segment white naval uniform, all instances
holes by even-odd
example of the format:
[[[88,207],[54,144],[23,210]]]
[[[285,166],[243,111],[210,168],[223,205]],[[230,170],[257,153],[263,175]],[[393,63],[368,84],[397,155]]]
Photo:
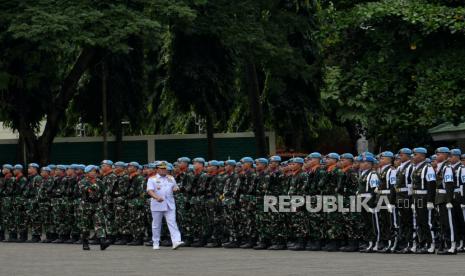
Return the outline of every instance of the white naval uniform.
[[[152,239],[154,245],[159,245],[162,222],[162,218],[165,217],[170,233],[172,243],[174,244],[181,241],[181,236],[176,221],[176,207],[173,193],[173,189],[177,186],[174,177],[168,175],[164,176],[157,175],[148,179],[147,186],[147,191],[152,190],[159,197],[163,198],[163,202],[159,202],[153,198],[151,198],[152,227]]]

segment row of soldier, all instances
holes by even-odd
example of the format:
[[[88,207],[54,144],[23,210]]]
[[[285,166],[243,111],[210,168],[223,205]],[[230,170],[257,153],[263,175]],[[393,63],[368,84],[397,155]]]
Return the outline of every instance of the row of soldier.
[[[245,157],[239,162],[232,160],[207,162],[202,158],[179,158],[170,170],[181,190],[176,194],[177,218],[186,246],[236,248],[310,250],[409,253],[429,253],[450,254],[463,250],[464,220],[463,184],[465,179],[460,150],[440,147],[429,161],[425,148],[401,149],[396,155],[387,151],[375,156],[367,152],[357,158],[348,153],[340,155],[332,152],[324,157],[318,153],[312,153],[304,159],[298,157],[282,163],[279,156],[255,159]],[[146,179],[156,174],[156,162],[141,167],[137,162],[127,163],[104,160],[100,167],[79,165],[42,167],[38,176],[39,166],[33,163],[28,165],[28,177],[24,177],[22,165],[4,165],[0,189],[2,225],[1,239],[6,229],[9,234],[8,241],[26,241],[28,226],[33,234],[30,242],[39,242],[43,231],[46,236],[43,242],[78,243],[79,235],[86,243],[92,227],[101,244],[122,244],[141,245],[144,235],[150,236],[150,221],[145,190]],[[338,195],[344,197],[344,204],[348,204],[351,196],[367,198],[370,210],[348,213],[309,213],[303,208],[291,213],[264,212],[264,197],[272,195]],[[100,188],[91,213],[86,213],[85,201],[93,201],[86,195],[86,182],[97,182]],[[377,203],[382,200],[389,202],[387,209],[376,209]]]

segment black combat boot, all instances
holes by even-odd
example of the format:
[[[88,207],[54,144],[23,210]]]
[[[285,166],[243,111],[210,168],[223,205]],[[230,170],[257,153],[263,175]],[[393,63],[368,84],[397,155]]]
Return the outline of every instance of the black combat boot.
[[[107,235],[106,241],[104,242],[111,244],[111,245],[114,244],[115,240],[115,237],[112,235]]]
[[[110,243],[107,243],[106,239],[105,238],[101,238],[99,239],[100,241],[100,250],[102,250],[102,251],[109,247],[110,245]]]
[[[4,241],[5,239],[5,233],[2,229],[2,231],[0,231],[0,241]]]
[[[356,240],[349,240],[347,245],[341,248],[340,249],[341,252],[355,252],[359,250],[359,242]]]
[[[32,236],[31,240],[26,241],[28,242],[31,243],[37,243],[41,242],[41,238],[40,235],[32,235]]]
[[[303,239],[299,238],[293,245],[294,246],[288,247],[289,250],[296,251],[300,251],[305,249],[305,244]]]
[[[54,244],[61,244],[65,242],[66,238],[64,235],[59,235],[59,237],[53,241],[51,242]]]
[[[267,248],[269,250],[284,250],[286,249],[286,245],[283,243],[276,243]]]
[[[143,245],[143,239],[144,238],[140,237],[138,238],[132,239],[134,240],[126,244],[129,246],[139,246]]]
[[[126,245],[128,242],[127,235],[121,235],[121,239],[120,239],[116,241],[115,241],[114,245]]]
[[[253,248],[255,243],[253,241],[249,241],[245,243],[240,246],[241,249],[249,249]]]
[[[260,242],[259,241],[257,245],[252,248],[255,250],[263,250],[268,248],[267,243],[263,241]]]
[[[196,241],[194,241],[191,245],[191,247],[203,247],[205,246],[205,242],[201,239],[200,239]]]
[[[153,245],[153,241],[151,240],[149,241],[148,241],[144,243],[146,245],[144,246],[148,246],[152,247]]]
[[[19,243],[23,243],[27,241],[28,234],[27,231],[23,231],[25,232],[21,232],[20,235],[19,239],[16,241]]]
[[[225,248],[238,248],[239,246],[237,242],[238,241],[231,241],[224,243],[221,245]]]
[[[82,242],[83,246],[83,250],[90,250],[89,244],[89,240],[87,239],[83,239]]]
[[[164,247],[168,247],[172,246],[172,244],[171,240],[166,239],[161,241],[160,242],[160,246]]]
[[[18,238],[17,240],[17,233],[13,232],[10,232],[9,234],[9,238],[5,241],[8,242],[17,242]]]
[[[220,247],[220,242],[218,241],[212,240],[208,242],[205,246],[207,248],[216,248]]]
[[[336,252],[338,251],[340,246],[339,245],[339,241],[337,240],[330,240],[326,245],[324,249],[325,251],[330,252]]]

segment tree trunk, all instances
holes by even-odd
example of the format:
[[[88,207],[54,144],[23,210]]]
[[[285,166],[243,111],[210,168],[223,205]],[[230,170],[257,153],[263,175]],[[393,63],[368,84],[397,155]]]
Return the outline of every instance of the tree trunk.
[[[253,125],[253,129],[255,136],[257,151],[257,157],[267,157],[267,150],[265,132],[264,121],[263,116],[263,112],[260,100],[260,94],[257,73],[255,64],[252,62],[247,62],[245,65],[245,70],[246,84],[248,93],[250,113],[252,118]]]
[[[105,61],[102,61],[102,125],[103,129],[102,133],[103,137],[103,160],[108,159],[108,146],[107,135],[108,131],[107,112],[107,87],[106,78],[107,74],[106,70]]]
[[[212,160],[215,159],[215,152],[214,133],[214,128],[213,119],[211,115],[207,115],[206,118],[206,131],[207,135],[208,155],[208,160]]]
[[[119,125],[117,122],[115,132],[115,160],[121,160],[122,156],[122,148],[123,148],[122,144],[123,134],[123,130],[121,122],[121,120],[119,120]]]

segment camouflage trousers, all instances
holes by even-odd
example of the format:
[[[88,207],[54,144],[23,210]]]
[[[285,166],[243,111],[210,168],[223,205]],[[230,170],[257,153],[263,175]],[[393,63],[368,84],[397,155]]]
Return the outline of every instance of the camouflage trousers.
[[[116,197],[118,198],[114,198],[114,234],[126,235],[130,235],[130,231],[128,223],[129,218],[128,215],[128,210],[127,203],[125,199],[121,197]]]
[[[308,213],[303,209],[298,209],[294,212],[289,213],[289,217],[290,221],[289,230],[293,235],[293,238],[297,240],[302,241],[306,239],[308,235]]]
[[[343,214],[337,210],[336,210],[332,212],[322,213],[323,217],[324,215],[323,230],[324,238],[328,240],[340,240],[344,238],[344,224],[343,226],[344,221]],[[338,196],[337,194],[333,194],[333,196]],[[324,210],[324,205],[323,208]]]
[[[75,215],[75,209],[76,207],[74,203],[75,199],[73,198],[68,197],[64,200],[66,200],[66,207],[67,205],[66,213],[66,217],[69,224],[69,226],[70,234],[74,236],[78,236],[80,232],[79,226],[77,221],[77,217]]]
[[[239,222],[238,229],[239,235],[242,241],[249,241],[253,242],[257,240],[256,223],[255,219],[256,207],[256,201],[255,196],[249,195],[241,195],[239,202],[240,209]]]
[[[41,235],[42,231],[42,219],[40,211],[39,204],[38,200],[34,198],[28,198],[26,202],[26,215],[28,219],[28,223],[31,227],[31,229],[32,235],[39,236]]]
[[[39,207],[41,218],[43,230],[46,233],[56,233],[56,229],[54,224],[53,221],[53,214],[51,205],[50,201],[46,200],[46,201],[39,202]]]
[[[221,204],[216,198],[210,198],[206,200],[205,205],[206,222],[204,231],[204,235],[208,241],[218,242],[223,240],[223,216]]]
[[[128,200],[128,207],[129,221],[128,221],[130,232],[132,236],[134,239],[143,238],[144,234],[145,227],[144,222],[145,222],[144,217],[144,199],[136,198],[137,199],[132,199]]]
[[[151,241],[152,235],[152,218],[150,208],[150,199],[146,199],[145,202],[144,215],[145,229],[146,235]]]
[[[14,213],[15,221],[14,225],[12,229],[11,228],[12,232],[18,233],[27,232],[28,228],[27,227],[27,220],[28,222],[26,211],[26,199],[22,197],[15,197],[14,202]]]
[[[116,229],[115,228],[115,210],[113,200],[109,198],[104,198],[104,212],[106,223],[106,230],[108,235],[116,235],[117,233]]]
[[[51,199],[51,203],[53,218],[53,223],[56,229],[56,233],[60,235],[70,234],[70,228],[69,221],[67,221],[67,203],[65,199],[61,197],[57,197],[59,198],[53,198]]]
[[[225,231],[224,235],[232,241],[238,241],[238,229],[237,225],[239,220],[238,215],[239,217],[239,209],[237,205],[236,200],[232,198],[226,198],[223,202],[223,209],[224,219]]]
[[[81,226],[80,228],[81,222],[81,216],[80,205],[81,200],[79,198],[75,198],[72,200],[74,219],[72,229],[72,234],[75,235],[79,235],[81,231]]]
[[[272,218],[271,211],[267,212],[264,212],[263,207],[263,200],[261,199],[257,199],[256,212],[255,220],[256,222],[256,227],[258,235],[258,238],[259,242],[265,243],[269,243],[273,237],[273,233],[275,229],[272,228]]]
[[[190,217],[192,224],[192,237],[195,241],[202,240],[200,241],[205,241],[206,236],[204,236],[207,220],[206,221],[205,207],[205,203],[203,197],[195,196],[197,197],[192,197],[190,200],[191,211],[190,213],[191,217]]]
[[[275,245],[282,244],[284,244],[286,240],[287,240],[289,235],[287,225],[286,215],[285,213],[275,212],[270,212],[266,213],[269,216],[270,226],[270,228],[268,229],[271,233],[271,243]]]
[[[176,195],[176,217],[178,226],[180,231],[183,235],[183,236],[187,238],[191,236],[191,225],[188,212],[189,204],[185,195],[179,193],[179,194]]]
[[[14,199],[11,197],[3,197],[2,200],[2,207],[1,205],[2,211],[2,223],[4,230],[6,230],[10,232],[15,232],[15,226]]]
[[[362,222],[362,218],[360,212],[344,212],[346,213],[342,213],[343,224],[343,230],[344,236],[342,237],[346,240],[358,240],[361,238],[361,234],[363,230]],[[343,203],[345,208],[349,208],[350,206],[350,198],[346,197],[344,197],[344,199]]]
[[[95,233],[98,238],[105,238],[105,221],[103,209],[100,203],[91,203],[82,201],[79,208],[80,214],[80,227],[82,239],[88,239],[92,228],[95,232]]]

